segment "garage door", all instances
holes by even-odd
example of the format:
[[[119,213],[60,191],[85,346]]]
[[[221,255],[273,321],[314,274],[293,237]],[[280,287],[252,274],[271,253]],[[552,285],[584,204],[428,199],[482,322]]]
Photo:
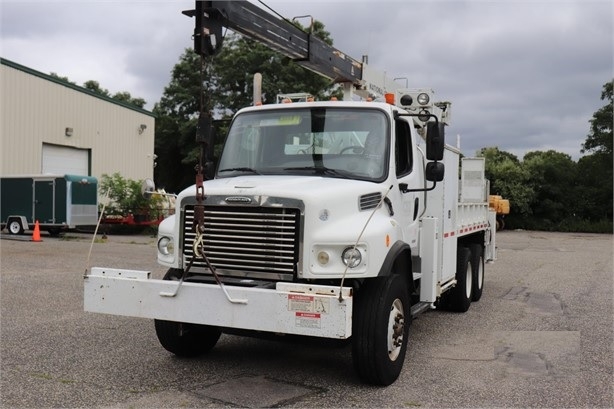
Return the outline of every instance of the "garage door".
[[[89,176],[89,149],[80,149],[57,145],[43,144],[42,155],[42,174],[54,174],[58,175],[67,174]]]

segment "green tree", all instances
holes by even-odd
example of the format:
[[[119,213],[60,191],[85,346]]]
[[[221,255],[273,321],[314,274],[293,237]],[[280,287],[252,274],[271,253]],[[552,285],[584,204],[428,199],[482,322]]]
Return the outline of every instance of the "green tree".
[[[54,72],[51,72],[50,75],[52,77],[63,81],[71,84],[75,85],[77,84],[73,82],[68,79],[68,77],[64,76],[60,76],[60,75]]]
[[[614,120],[613,97],[613,82],[604,83],[601,99],[606,101],[606,105],[595,112],[590,122],[590,128],[588,136],[582,146],[582,152],[591,153],[581,158],[578,163],[580,180],[579,197],[581,201],[578,212],[583,218],[594,222],[607,220],[610,224],[610,232],[613,219],[613,187],[614,183],[613,170],[613,124]]]
[[[614,117],[613,94],[613,82],[611,81],[604,84],[601,99],[607,101],[607,104],[594,113],[593,117],[590,121],[590,132],[582,146],[582,152],[602,153],[612,156],[613,150],[613,129]]]
[[[93,80],[89,80],[83,83],[83,87],[88,90],[104,96],[110,97],[111,96],[108,90],[101,87],[98,81]]]
[[[123,102],[142,108],[145,106],[146,102],[143,98],[138,98],[132,97],[130,93],[126,91],[121,91],[123,92],[118,92],[114,94],[113,94],[112,98],[119,101]]]
[[[200,66],[200,57],[191,50],[187,48],[180,57],[179,61],[173,68],[170,82],[165,88],[160,102],[156,104],[153,111],[157,115],[155,135],[155,152],[157,156],[157,165],[154,171],[154,177],[157,185],[164,187],[167,191],[176,192],[193,183],[195,174],[194,167],[197,162],[198,154],[198,148],[195,139],[196,126],[198,117],[201,87]]]
[[[534,220],[533,226],[540,227],[547,230],[556,230],[558,226],[576,213],[577,209],[577,165],[569,155],[551,150],[547,151],[535,151],[527,153],[523,159],[522,165],[529,175],[529,184],[534,193],[533,199],[530,205],[532,214],[530,218]]]
[[[612,170],[612,160],[605,155],[601,154],[594,154],[587,156],[581,157],[578,162],[578,173],[577,204],[576,209],[578,217],[583,220],[594,222],[607,221],[611,224],[613,220],[613,215],[612,211],[613,207]]]
[[[98,81],[93,80],[89,80],[83,83],[84,88],[90,91],[101,95],[107,97],[142,108],[146,105],[146,101],[141,98],[132,97],[130,93],[125,91],[118,92],[112,95],[109,90],[101,87]],[[70,82],[66,77],[60,77],[56,74],[51,73],[56,77],[65,81]]]
[[[530,178],[530,174],[522,165],[516,156],[508,152],[502,151],[497,147],[486,147],[477,152],[477,156],[486,158],[486,177],[490,182],[490,190],[492,194],[500,195],[504,198],[510,200],[511,213],[509,217],[513,220],[532,214],[531,204],[535,197],[535,193],[534,189],[529,182]]]
[[[227,111],[232,114],[242,107],[252,105],[254,73],[262,73],[262,85],[263,103],[274,103],[277,94],[302,92],[307,92],[313,95],[317,99],[323,99],[329,96],[333,90],[331,81],[294,63],[291,59],[271,50],[257,41],[237,35],[229,35],[225,41],[224,48],[220,54],[214,58],[213,67],[214,80],[213,85],[216,108]],[[316,36],[332,45],[329,32],[325,31],[322,23],[315,21],[313,30]]]

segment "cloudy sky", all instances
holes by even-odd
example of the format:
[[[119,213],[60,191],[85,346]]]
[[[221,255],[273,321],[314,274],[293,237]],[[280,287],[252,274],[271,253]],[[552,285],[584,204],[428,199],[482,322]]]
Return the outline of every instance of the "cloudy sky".
[[[463,153],[469,157],[484,146],[497,146],[522,158],[527,151],[551,149],[569,154],[576,161],[580,156],[581,143],[585,140],[593,113],[605,104],[600,98],[603,85],[614,77],[614,2],[610,0],[510,0],[506,1],[414,0],[356,0],[300,1],[267,0],[266,4],[287,18],[309,14],[322,21],[334,40],[334,46],[358,60],[367,53],[370,66],[387,72],[390,77],[407,77],[409,86],[434,88],[438,100],[452,101],[452,125],[447,129],[448,142],[454,144],[459,134]],[[170,73],[184,49],[191,46],[193,21],[180,12],[193,7],[193,1],[112,1],[0,0],[0,56],[44,73],[55,73],[79,84],[93,79],[112,92],[127,91],[148,101],[146,108],[151,109],[170,80]]]

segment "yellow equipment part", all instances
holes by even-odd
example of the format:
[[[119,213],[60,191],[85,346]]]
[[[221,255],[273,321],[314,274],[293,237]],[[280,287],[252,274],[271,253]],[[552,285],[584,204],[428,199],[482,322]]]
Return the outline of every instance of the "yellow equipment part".
[[[495,210],[498,215],[506,215],[510,213],[510,204],[509,200],[503,198],[499,195],[489,195],[489,207],[494,210]]]

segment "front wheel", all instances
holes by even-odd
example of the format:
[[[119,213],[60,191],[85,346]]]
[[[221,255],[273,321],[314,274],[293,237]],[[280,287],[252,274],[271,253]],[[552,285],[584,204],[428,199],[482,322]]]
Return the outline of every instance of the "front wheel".
[[[161,320],[154,320],[155,326],[156,334],[161,345],[168,351],[178,356],[185,357],[191,357],[201,355],[211,350],[216,344],[222,332],[217,328],[209,326]]]
[[[407,348],[409,329],[411,321],[409,310],[409,298],[406,280],[400,275],[394,274],[388,277],[383,277],[367,281],[357,295],[355,301],[353,321],[352,348],[352,356],[354,367],[359,377],[366,383],[386,386],[392,384],[398,377],[402,369]]]
[[[221,335],[221,331],[218,327],[203,325],[161,320],[154,320],[156,334],[161,345],[168,351],[178,356],[185,357],[191,357],[201,355],[209,351],[215,346]],[[170,269],[163,278],[165,280],[177,280],[181,277],[182,271],[175,269]]]

